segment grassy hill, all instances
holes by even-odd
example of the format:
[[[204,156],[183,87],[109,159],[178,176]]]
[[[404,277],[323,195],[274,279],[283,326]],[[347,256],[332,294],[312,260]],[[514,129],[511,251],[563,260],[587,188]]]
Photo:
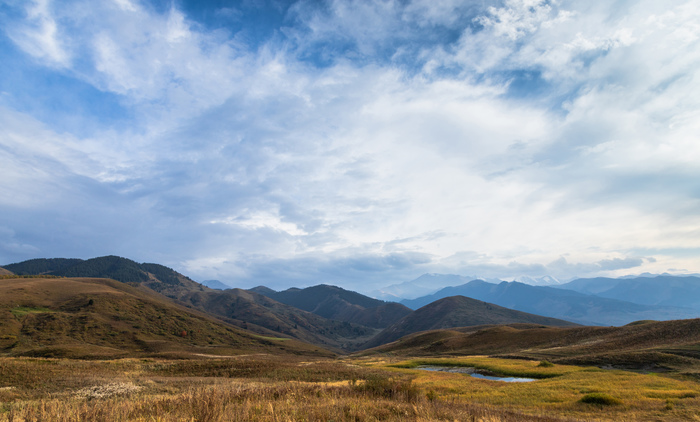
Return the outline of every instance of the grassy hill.
[[[639,320],[669,320],[693,318],[700,316],[699,312],[688,308],[648,305],[586,294],[566,289],[541,286],[533,286],[516,282],[503,282],[499,284],[488,283],[480,280],[475,280],[463,285],[445,288],[434,294],[402,303],[414,309],[444,297],[461,295],[528,313],[569,320],[585,325],[622,325]]]
[[[37,274],[71,277],[109,278],[125,283],[138,283],[172,298],[176,298],[192,290],[204,290],[204,286],[169,268],[158,264],[146,263],[141,264],[128,259],[116,256],[105,256],[86,260],[57,258],[51,259],[35,259],[4,266],[8,269],[18,275],[28,275]]]
[[[526,313],[510,309],[462,296],[454,296],[441,299],[431,303],[415,311],[384,330],[364,346],[372,347],[391,342],[410,334],[422,331],[458,327],[492,324],[530,323],[552,326],[575,326],[576,324],[566,321]]]
[[[131,355],[166,355],[175,353],[235,354],[256,352],[273,353],[291,353],[317,355],[329,353],[304,343],[289,339],[280,340],[265,338],[226,324],[202,313],[187,309],[143,288],[105,279],[73,278],[0,279],[0,353],[5,355],[87,357],[111,357]]]
[[[312,313],[276,301],[270,298],[254,292],[240,289],[231,289],[223,291],[196,291],[181,297],[180,301],[223,318],[229,322],[243,328],[267,335],[278,335],[295,338],[337,351],[356,350],[380,330],[374,328],[342,321],[328,319]]]
[[[10,265],[18,274],[32,274],[40,271],[45,275],[71,277],[104,277],[155,291],[171,299],[179,304],[220,318],[227,323],[269,337],[295,338],[336,352],[357,350],[359,346],[376,334],[379,330],[359,324],[333,320],[281,303],[257,293],[238,289],[220,290],[210,289],[167,267],[156,264],[140,264],[128,259],[114,256],[107,256],[87,260],[71,259],[37,259]]]
[[[404,356],[429,356],[484,355],[516,357],[570,364],[608,366],[623,368],[651,370],[682,368],[700,368],[700,319],[670,321],[641,321],[620,327],[548,327],[532,324],[489,325],[423,332],[403,337],[398,341],[363,352],[368,355],[377,353]]]
[[[12,275],[14,274],[10,271],[2,267],[0,267],[0,276],[5,275]]]
[[[261,286],[252,290],[278,301],[329,319],[354,323],[375,328],[385,328],[412,312],[410,309],[402,305],[392,302],[387,302],[371,298],[356,292],[346,290],[339,287],[327,285],[319,285],[302,289],[294,288],[279,292]]]

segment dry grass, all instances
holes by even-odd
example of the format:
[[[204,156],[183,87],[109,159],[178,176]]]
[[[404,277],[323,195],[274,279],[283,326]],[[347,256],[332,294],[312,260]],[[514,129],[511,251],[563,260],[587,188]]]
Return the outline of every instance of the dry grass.
[[[76,361],[53,359],[6,358],[0,360],[3,386],[0,390],[0,422],[33,421],[200,421],[204,422],[245,421],[404,421],[462,420],[487,422],[534,421],[562,421],[554,417],[532,416],[482,405],[474,405],[457,398],[437,399],[415,384],[412,376],[337,360],[307,360],[259,355],[227,359],[177,361],[153,360]]]
[[[592,420],[662,421],[697,421],[700,413],[700,385],[694,381],[622,371],[559,365],[539,366],[539,362],[479,357],[397,362],[377,358],[337,360],[265,355],[251,355],[222,359],[205,358],[184,360],[136,359],[89,361],[57,359],[0,358],[0,422],[35,421],[293,421],[480,421],[485,422]],[[475,379],[463,374],[432,372],[411,369],[417,363],[470,365],[509,375],[527,374],[540,379],[532,383],[514,384]]]

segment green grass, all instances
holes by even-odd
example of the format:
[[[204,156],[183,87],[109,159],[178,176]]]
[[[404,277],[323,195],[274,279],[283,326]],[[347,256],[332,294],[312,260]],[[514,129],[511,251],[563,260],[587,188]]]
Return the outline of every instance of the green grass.
[[[603,406],[619,405],[622,404],[622,401],[605,393],[590,393],[583,396],[580,400],[580,402],[588,404],[593,404]]]
[[[41,313],[54,312],[53,310],[43,307],[33,307],[19,306],[11,309],[11,313],[18,319],[19,319],[31,313]]]

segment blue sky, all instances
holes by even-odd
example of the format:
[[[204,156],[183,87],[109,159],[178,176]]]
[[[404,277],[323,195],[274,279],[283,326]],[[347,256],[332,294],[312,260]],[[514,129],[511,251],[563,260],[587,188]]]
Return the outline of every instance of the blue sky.
[[[262,284],[275,288],[326,283],[367,291],[434,272],[509,279],[520,276],[584,277],[667,272],[700,272],[700,6],[696,1],[458,1],[454,0],[376,1],[33,1],[3,0],[0,9],[0,265],[38,257],[93,257],[111,254],[168,265],[197,280],[216,279],[244,288]]]

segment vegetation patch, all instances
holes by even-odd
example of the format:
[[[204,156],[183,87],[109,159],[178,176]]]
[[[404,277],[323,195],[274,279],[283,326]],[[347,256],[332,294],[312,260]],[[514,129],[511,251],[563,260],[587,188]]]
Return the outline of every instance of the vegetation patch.
[[[583,396],[579,401],[583,403],[604,406],[621,405],[622,401],[605,393],[599,393],[590,393]]]
[[[44,307],[35,307],[19,306],[12,309],[11,308],[11,312],[15,317],[19,319],[31,313],[50,313],[55,311]]]

